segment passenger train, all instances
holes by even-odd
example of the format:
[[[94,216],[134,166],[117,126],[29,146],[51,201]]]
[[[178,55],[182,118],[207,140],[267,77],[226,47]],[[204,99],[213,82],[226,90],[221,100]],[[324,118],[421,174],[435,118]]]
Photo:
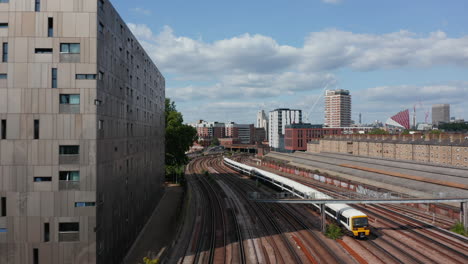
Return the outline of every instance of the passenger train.
[[[264,180],[272,184],[290,192],[299,197],[306,199],[333,199],[333,198],[317,190],[287,178],[241,163],[235,161],[224,157],[224,163],[228,166],[236,170]],[[325,204],[325,209],[326,213],[329,217],[334,219],[342,226],[352,233],[356,237],[363,238],[370,235],[370,230],[368,224],[368,218],[366,214],[345,204]],[[320,209],[320,205],[316,204],[312,204],[316,207]]]

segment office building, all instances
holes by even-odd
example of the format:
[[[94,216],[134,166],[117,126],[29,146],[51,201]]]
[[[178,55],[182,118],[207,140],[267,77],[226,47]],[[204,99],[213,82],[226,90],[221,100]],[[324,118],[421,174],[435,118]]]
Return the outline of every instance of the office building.
[[[257,113],[257,117],[256,128],[262,128],[264,129],[265,139],[268,140],[268,118],[264,111],[265,110],[261,110]],[[259,132],[260,134],[263,132]]]
[[[441,123],[449,123],[450,121],[450,105],[448,104],[436,104],[432,106],[432,124],[437,125],[438,125]]]
[[[341,127],[349,127],[352,125],[351,118],[351,96],[349,90],[337,89],[339,90],[327,90],[325,96],[325,121],[324,126],[334,128]]]
[[[226,138],[230,138],[237,139],[238,144],[253,144],[255,139],[255,129],[253,124],[237,124],[233,122],[232,122],[225,125],[225,136]]]
[[[268,121],[269,126],[268,130],[269,134],[268,136],[269,142],[269,146],[275,150],[284,150],[284,139],[285,129],[286,125],[302,123],[302,110],[284,108],[280,108],[269,112],[269,123]]]
[[[0,1],[0,28],[2,59],[0,68],[0,263],[60,264],[65,263],[120,263],[150,216],[162,192],[164,176],[164,118],[165,79],[108,0],[56,0]]]

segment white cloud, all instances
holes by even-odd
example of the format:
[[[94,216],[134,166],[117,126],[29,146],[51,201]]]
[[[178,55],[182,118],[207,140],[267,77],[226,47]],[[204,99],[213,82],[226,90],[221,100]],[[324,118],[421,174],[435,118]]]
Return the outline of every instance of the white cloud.
[[[313,72],[328,71],[343,68],[349,68],[361,71],[407,67],[423,68],[438,65],[454,65],[464,67],[468,66],[468,36],[457,38],[449,38],[444,32],[438,31],[425,36],[420,36],[407,31],[402,31],[380,35],[372,34],[359,34],[333,29],[312,33],[307,36],[302,47],[296,47],[285,45],[281,45],[269,36],[245,34],[227,39],[215,41],[211,43],[196,39],[176,35],[170,27],[166,26],[157,36],[145,25],[128,24],[135,35],[143,41],[145,47],[164,71],[189,76],[221,76],[227,73],[271,73],[287,71]]]
[[[131,8],[130,10],[135,13],[140,14],[147,16],[150,16],[152,14],[151,10],[149,10],[144,8],[138,7],[134,7],[136,8]]]
[[[296,104],[306,111],[311,101],[304,101],[309,91],[319,91],[328,83],[332,88],[338,82],[336,76],[330,72],[342,69],[350,69],[356,71],[367,71],[404,68],[423,69],[437,66],[468,67],[468,35],[457,38],[449,37],[442,30],[425,35],[420,35],[406,31],[402,31],[384,34],[361,34],[333,29],[309,33],[301,47],[280,44],[273,38],[258,34],[244,34],[230,38],[210,42],[184,36],[177,36],[169,26],[165,26],[160,32],[154,33],[148,26],[139,24],[129,24],[130,28],[164,74],[169,75],[167,89],[168,97],[181,102],[190,102],[194,107],[184,106],[184,114],[195,119],[204,118],[205,114],[212,116],[230,116],[236,113],[254,115],[256,111],[247,106],[257,105],[271,101],[280,102],[274,107],[292,107]],[[445,101],[454,104],[454,112],[467,113],[461,106],[468,93],[466,83],[446,83],[448,84],[421,86],[384,86],[353,92],[353,113],[361,112],[370,118],[380,118],[404,108],[410,108],[415,101],[422,100],[428,104]],[[206,101],[224,103],[218,106],[219,111],[203,106]],[[294,97],[298,99],[286,105],[284,97]],[[316,108],[313,119],[321,117]],[[272,104],[267,104],[264,109],[271,109]],[[244,106],[237,109],[229,106]],[[316,106],[323,108],[323,103]]]

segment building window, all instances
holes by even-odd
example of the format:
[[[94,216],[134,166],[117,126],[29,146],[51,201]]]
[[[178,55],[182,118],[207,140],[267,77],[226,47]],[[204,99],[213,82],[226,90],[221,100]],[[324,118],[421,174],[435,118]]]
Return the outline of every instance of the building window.
[[[51,48],[36,48],[35,51],[36,54],[51,54],[53,53],[53,49]]]
[[[44,242],[49,242],[50,240],[50,224],[48,223],[44,223]]]
[[[52,68],[51,77],[52,82],[51,80],[52,89],[53,88],[57,88],[57,77],[58,75],[57,68]]]
[[[104,120],[99,120],[98,123],[98,129],[101,130],[103,129],[104,124]]]
[[[96,203],[94,202],[75,202],[75,207],[92,207],[96,205]]]
[[[59,223],[59,241],[63,242],[72,241],[78,241],[79,239],[79,223],[77,222],[70,222],[68,223]]]
[[[0,28],[8,28],[8,23],[0,23]]]
[[[0,212],[0,216],[4,217],[5,216],[7,215],[6,197],[1,197],[1,201],[0,210],[1,210]]]
[[[6,42],[3,43],[2,56],[2,62],[8,62],[8,43]]]
[[[80,172],[78,171],[60,171],[59,174],[59,180],[62,181],[68,181],[79,182],[80,180]]]
[[[34,182],[50,182],[52,181],[52,177],[45,177],[41,176],[39,177],[34,177]]]
[[[59,174],[59,190],[79,190],[80,185],[80,172],[78,171],[60,171]]]
[[[53,17],[49,17],[48,20],[48,37],[53,37]]]
[[[99,75],[98,76],[99,80],[103,80],[104,76],[104,72],[100,71],[99,70]]]
[[[76,74],[76,79],[83,80],[95,80],[96,78],[96,74]]]
[[[34,139],[39,139],[40,124],[40,120],[34,120]]]
[[[7,232],[7,228],[0,228],[0,233],[6,233]]]
[[[99,21],[98,27],[98,31],[101,33],[105,32],[104,31],[104,24],[100,22]]]
[[[1,119],[1,139],[6,139],[7,125],[7,120],[3,119],[2,121]]]
[[[74,94],[60,94],[60,104],[78,105],[80,104],[80,95]]]
[[[60,51],[61,53],[78,54],[80,53],[80,44],[78,43],[61,43],[60,46]]]
[[[103,10],[104,6],[104,0],[98,0],[98,8],[102,10],[103,12],[104,8]]]
[[[7,79],[7,74],[5,73],[0,73],[0,79]]]
[[[9,0],[0,0],[0,3],[9,3]]]
[[[35,0],[35,12],[40,12],[40,0]]]
[[[62,155],[79,155],[79,146],[59,146],[59,154]]]

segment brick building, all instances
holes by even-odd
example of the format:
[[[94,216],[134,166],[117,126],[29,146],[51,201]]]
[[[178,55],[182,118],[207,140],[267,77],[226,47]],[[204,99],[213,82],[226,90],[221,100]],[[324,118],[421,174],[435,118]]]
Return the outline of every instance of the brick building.
[[[336,135],[328,136],[318,141],[308,142],[307,151],[316,153],[321,152],[344,153],[362,156],[391,159],[415,161],[446,165],[468,167],[468,135],[464,134],[444,134],[436,135],[428,134],[424,135],[418,134],[412,135]]]
[[[352,133],[356,133],[360,131],[364,132],[373,129],[369,127],[349,127],[333,128],[323,127],[323,125],[319,125],[304,123],[300,124],[293,124],[285,126],[285,130],[284,145],[286,150],[293,151],[307,151],[307,143],[324,137],[330,135],[338,135]]]

